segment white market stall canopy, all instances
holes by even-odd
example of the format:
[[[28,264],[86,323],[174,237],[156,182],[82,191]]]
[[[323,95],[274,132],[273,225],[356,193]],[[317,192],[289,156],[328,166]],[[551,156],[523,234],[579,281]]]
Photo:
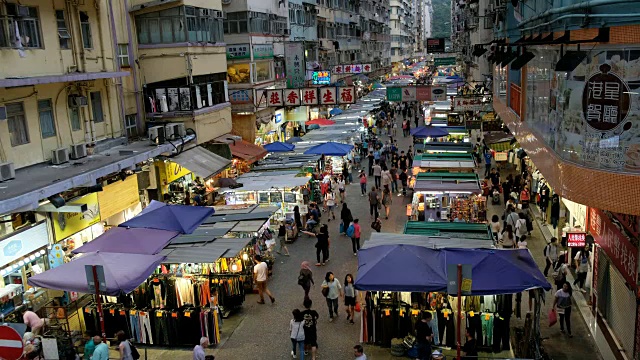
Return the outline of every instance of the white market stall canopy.
[[[236,180],[238,184],[242,184],[243,186],[235,189],[227,188],[218,189],[220,193],[243,191],[253,191],[270,190],[274,189],[278,190],[289,189],[307,184],[310,178],[305,176],[299,176],[299,172],[280,172],[276,173],[272,172],[252,172],[244,174],[237,178]]]

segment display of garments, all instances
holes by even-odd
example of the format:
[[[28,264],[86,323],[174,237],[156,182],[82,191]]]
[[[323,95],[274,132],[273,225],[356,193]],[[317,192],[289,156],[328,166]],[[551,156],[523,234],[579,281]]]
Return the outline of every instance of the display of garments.
[[[496,302],[495,295],[486,295],[481,297],[481,310],[484,312],[494,313],[496,310]]]
[[[508,317],[495,316],[493,326],[494,324],[493,333],[493,352],[499,352],[503,350],[510,350],[510,345],[509,326],[510,318]]]
[[[177,278],[175,281],[177,300],[177,304],[179,308],[186,304],[194,304],[195,299],[194,298],[194,293],[191,280],[183,278]]]
[[[482,346],[484,342],[483,339],[482,322],[481,317],[482,319],[482,313],[471,310],[466,312],[466,327],[472,335],[477,341],[478,346]]]
[[[137,312],[140,329],[141,333],[140,340],[141,343],[149,344],[153,345],[152,329],[149,314],[146,312],[139,311]]]
[[[493,331],[494,315],[491,313],[482,313],[481,318],[482,335],[483,343],[489,346],[493,344]]]
[[[158,345],[169,345],[169,337],[168,324],[167,320],[170,313],[163,311],[154,311],[154,325],[155,333],[154,331],[156,341]]]
[[[481,303],[480,296],[466,296],[464,300],[464,311],[468,312],[471,311],[478,312],[482,310],[481,307]]]
[[[142,342],[141,337],[140,324],[136,315],[136,310],[131,310],[133,311],[129,311],[130,335],[132,339],[136,342]]]
[[[152,292],[153,299],[152,300],[152,307],[157,308],[161,308],[161,309],[165,307],[166,291],[165,285],[165,281],[157,278],[151,280],[149,285]]]
[[[438,323],[440,339],[440,343],[446,346],[452,347],[455,346],[455,341],[454,316],[452,310],[445,308],[438,312]]]

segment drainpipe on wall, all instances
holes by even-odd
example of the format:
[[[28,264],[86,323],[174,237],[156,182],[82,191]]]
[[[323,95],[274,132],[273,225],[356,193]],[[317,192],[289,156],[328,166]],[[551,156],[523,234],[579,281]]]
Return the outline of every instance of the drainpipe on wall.
[[[131,16],[127,13],[125,14],[128,40],[128,50],[129,62],[132,72],[135,96],[137,114],[136,112],[136,122],[139,136],[141,136],[144,134],[145,130],[142,117],[144,113],[140,99],[142,95],[140,92],[140,88],[138,83],[137,68],[136,59],[134,58],[133,39],[131,25]],[[125,13],[129,8],[128,0],[124,0],[124,7]]]
[[[87,70],[85,52],[84,45],[82,37],[82,31],[80,23],[79,14],[79,7],[77,3],[73,4],[72,2],[73,6],[73,15],[75,16],[70,16],[71,23],[71,27],[73,27],[74,19],[76,24],[76,33],[81,35],[77,38],[81,40],[80,41],[78,55],[79,56],[78,63],[78,68],[79,72],[86,72]]]
[[[99,43],[101,50],[102,67],[102,71],[106,72],[107,71],[106,62],[106,50],[104,44],[103,32],[102,23],[103,23],[101,17],[102,13],[100,9],[100,5],[98,0],[94,0],[94,7],[96,10],[96,15],[98,22],[98,29]]]
[[[122,78],[114,79],[116,82],[116,90],[117,88],[119,106],[121,122],[121,135],[125,137],[128,143],[128,137],[126,131],[126,123],[125,116],[126,118],[124,95],[122,83]],[[114,13],[113,12],[113,7],[112,0],[109,0],[108,4],[109,8],[110,23],[112,35],[113,43],[113,50],[115,66],[116,69],[119,73],[121,71],[121,67],[119,57],[117,56],[118,52],[118,44]],[[112,127],[112,135],[113,133],[113,125]]]

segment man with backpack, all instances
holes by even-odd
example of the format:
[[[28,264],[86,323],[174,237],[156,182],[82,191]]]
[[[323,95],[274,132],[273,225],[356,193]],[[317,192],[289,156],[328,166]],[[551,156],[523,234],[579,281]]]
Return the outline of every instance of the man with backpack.
[[[354,219],[352,223],[349,226],[346,231],[346,235],[351,238],[354,256],[357,256],[357,251],[361,250],[360,249],[360,244],[361,228],[359,224],[359,219]]]
[[[543,251],[543,255],[545,256],[546,265],[543,272],[546,278],[548,276],[548,272],[550,268],[554,268],[558,260],[558,253],[557,238],[552,237],[549,244],[546,245]]]

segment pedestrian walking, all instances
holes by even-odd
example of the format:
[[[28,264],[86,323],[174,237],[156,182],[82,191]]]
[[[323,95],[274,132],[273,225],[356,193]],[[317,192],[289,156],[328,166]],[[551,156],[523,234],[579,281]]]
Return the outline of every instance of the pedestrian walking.
[[[517,241],[517,248],[520,249],[526,249],[529,247],[527,247],[528,245],[526,239],[527,239],[527,235],[522,235]]]
[[[262,257],[259,255],[254,255],[254,267],[253,271],[254,275],[254,280],[257,286],[259,294],[260,299],[257,304],[265,304],[264,298],[264,294],[268,295],[270,299],[272,304],[275,302],[275,298],[272,294],[267,287],[268,273],[268,266],[266,262],[262,261]]]
[[[516,220],[515,227],[516,237],[516,241],[520,241],[520,238],[526,234],[527,234],[527,226],[526,215],[522,212],[518,214],[518,219]]]
[[[206,337],[201,337],[199,343],[199,345],[196,345],[193,350],[193,360],[204,360],[206,359],[206,355],[205,350],[209,345],[209,339]]]
[[[551,226],[552,224],[554,230],[557,228],[560,215],[560,207],[559,198],[557,194],[553,194],[550,214]]]
[[[314,265],[319,266],[324,266],[329,260],[329,241],[328,226],[325,224],[320,227],[319,233],[317,234],[307,231],[303,231],[305,234],[316,237],[317,241],[315,245],[316,249],[317,263]],[[321,259],[321,253],[322,255],[322,262]]]
[[[348,208],[347,203],[343,203],[343,204],[340,216],[341,217],[343,232],[346,236],[346,231],[349,226],[353,220],[353,217],[350,209]]]
[[[298,283],[303,289],[305,293],[304,298],[305,300],[309,298],[309,292],[312,284],[314,286],[313,274],[308,261],[304,261],[301,263],[301,267],[298,278]]]
[[[557,238],[552,237],[549,244],[546,245],[543,251],[545,257],[546,265],[544,271],[545,278],[548,274],[549,268],[554,268],[558,260],[558,253]]]
[[[290,320],[290,336],[292,347],[291,355],[295,360],[297,351],[299,348],[300,359],[304,359],[304,347],[305,341],[304,322],[304,318],[301,311],[298,309],[292,310],[293,319]]]
[[[485,161],[485,177],[489,176],[490,174],[491,169],[492,155],[490,151],[485,151],[484,155]]]
[[[344,203],[346,198],[346,177],[341,177],[340,179],[339,177],[337,184],[340,200],[341,203]]]
[[[364,350],[362,346],[362,345],[358,345],[360,344],[354,346],[354,356],[355,360],[367,360],[367,356],[364,354]]]
[[[332,191],[328,191],[325,195],[324,199],[326,204],[328,213],[328,217],[327,221],[331,221],[330,215],[334,220],[336,219],[334,211],[335,205],[336,205],[335,200],[335,196],[333,192]]]
[[[279,249],[277,251],[278,254],[282,254],[283,251],[285,256],[290,256],[289,251],[286,245],[287,233],[285,223],[285,221],[281,221],[280,224],[278,232]]]
[[[312,299],[308,298],[304,300],[304,304],[305,309],[302,313],[304,321],[305,342],[305,350],[304,354],[307,355],[309,349],[311,351],[312,360],[316,360],[316,355],[318,346],[317,339],[317,322],[319,315],[317,311],[311,309],[313,304]]]
[[[477,345],[477,341],[474,337],[474,334],[468,326],[466,329],[466,341],[462,349],[464,353],[464,357],[461,358],[464,360],[470,360],[477,359],[478,355]]]
[[[95,350],[96,345],[90,332],[86,331],[84,334],[84,338],[85,342],[83,354],[83,360],[90,360],[92,357]]]
[[[501,230],[501,224],[498,215],[493,215],[491,221],[491,230],[493,235],[494,241],[499,242],[500,238]]]
[[[505,228],[502,233],[502,244],[503,248],[508,249],[513,249],[516,244],[515,240],[516,242],[514,231],[513,233],[513,228],[510,224],[505,227]]]
[[[385,219],[389,218],[390,211],[390,207],[392,203],[391,193],[388,187],[385,187],[383,191],[382,198],[382,205],[384,206],[385,212]]]
[[[376,163],[373,167],[373,172],[375,183],[375,187],[380,188],[381,184],[382,167],[380,165],[379,161],[376,161]]]
[[[109,349],[107,344],[102,342],[102,338],[99,336],[94,336],[93,340],[95,344],[95,351],[94,349],[92,360],[109,360]]]
[[[361,196],[365,196],[367,193],[367,178],[365,172],[364,174],[364,170],[360,170],[359,179],[361,190]]]
[[[390,170],[385,166],[384,165],[383,170],[381,176],[382,183],[382,187],[383,189],[388,188],[390,189],[391,188],[392,178]]]
[[[352,248],[354,256],[356,256],[358,251],[360,250],[361,227],[359,223],[359,219],[354,219],[352,223],[350,224],[348,229],[347,231],[347,235],[351,238],[352,244]]]
[[[571,330],[571,318],[572,299],[571,301],[572,292],[571,285],[565,281],[561,288],[556,292],[554,300],[553,307],[559,316],[559,321],[561,330],[561,334],[565,332],[564,328],[566,327],[567,333],[570,338],[573,337]]]
[[[401,183],[402,189],[402,193],[397,195],[400,196],[406,196],[407,194],[407,192],[408,176],[405,169],[401,169],[400,176],[399,174],[399,179]]]
[[[368,161],[368,174],[369,176],[373,176],[373,167],[375,159],[375,156],[373,151],[370,151],[368,157],[367,155]]]
[[[433,339],[433,333],[431,324],[432,318],[432,313],[424,311],[421,320],[415,324],[416,337],[416,342],[418,349],[418,360],[427,360],[430,358],[431,350],[431,346]]]
[[[293,213],[294,211],[294,218],[295,224],[298,230],[300,230],[303,228],[301,219],[300,210],[298,205],[297,204],[294,208]]]
[[[374,219],[378,218],[379,214],[380,201],[377,189],[374,185],[368,195],[369,199],[370,209],[370,216]]]
[[[557,288],[557,290],[561,290],[564,284],[567,283],[567,276],[569,273],[569,269],[567,264],[563,264],[559,265],[558,270],[554,278],[554,282]]]
[[[334,317],[339,317],[338,306],[338,298],[344,296],[341,285],[338,279],[337,280],[332,272],[327,272],[325,279],[322,284],[322,292],[326,299],[327,305],[329,310],[330,322],[332,322]]]
[[[347,321],[352,324],[354,324],[355,311],[356,301],[357,292],[354,286],[354,279],[352,274],[346,274],[344,282],[344,299],[347,315]]]
[[[585,291],[584,287],[588,271],[591,265],[589,260],[590,254],[588,247],[585,246],[585,248],[578,252],[574,258],[575,263],[577,272],[577,276],[574,281],[573,285],[578,285],[578,290],[584,293]]]
[[[124,331],[121,330],[116,333],[116,337],[119,343],[118,348],[120,356],[120,360],[134,360],[133,357],[132,352],[131,345],[128,340]]]
[[[397,179],[398,179],[397,172],[397,168],[392,163],[392,166],[390,170],[389,171],[391,178],[391,189],[392,193],[394,193],[398,192],[398,188]]]

